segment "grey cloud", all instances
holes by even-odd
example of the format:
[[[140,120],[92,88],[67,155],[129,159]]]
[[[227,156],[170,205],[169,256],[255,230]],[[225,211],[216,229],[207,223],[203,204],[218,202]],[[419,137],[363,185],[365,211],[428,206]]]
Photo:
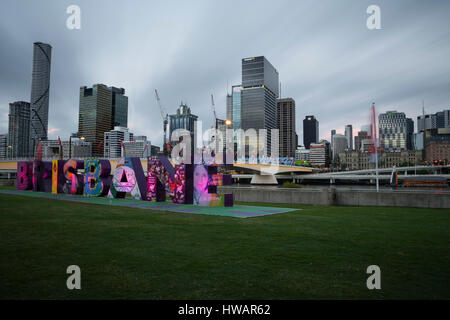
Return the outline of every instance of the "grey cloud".
[[[435,112],[450,105],[450,65],[447,58],[450,54],[450,38],[448,18],[450,3],[443,1],[277,1],[129,1],[7,1],[0,15],[0,88],[0,132],[7,132],[8,102],[30,99],[32,45],[34,41],[48,42],[53,46],[49,128],[60,129],[53,134],[67,138],[70,133],[77,130],[78,120],[79,86],[100,83],[125,88],[129,99],[129,122],[134,133],[147,135],[156,145],[161,143],[161,120],[154,96],[154,88],[158,89],[164,106],[170,114],[174,112],[181,100],[187,101],[193,112],[199,115],[206,129],[212,124],[213,117],[210,108],[210,94],[214,94],[218,116],[224,116],[226,87],[240,82],[240,62],[242,57],[265,55],[279,71],[283,95],[295,98],[297,106],[297,131],[302,142],[302,121],[305,115],[314,113],[320,122],[320,136],[328,139],[331,128],[343,132],[345,124],[353,124],[355,133],[367,121],[370,103],[374,100],[379,111],[397,109],[414,118],[419,114],[423,98],[428,112]],[[65,27],[66,7],[77,3],[82,9],[82,30],[69,30]],[[366,27],[366,9],[371,3],[381,6],[382,30],[369,31]]]

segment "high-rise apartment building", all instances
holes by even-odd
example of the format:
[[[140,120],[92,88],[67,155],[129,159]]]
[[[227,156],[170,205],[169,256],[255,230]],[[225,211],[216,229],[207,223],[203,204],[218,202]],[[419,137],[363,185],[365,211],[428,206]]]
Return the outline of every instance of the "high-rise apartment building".
[[[30,122],[29,137],[30,141],[27,145],[29,146],[29,152],[31,156],[34,154],[35,148],[39,140],[46,140],[48,136],[48,121],[49,99],[50,80],[51,58],[52,47],[48,44],[40,42],[35,42],[33,46],[33,59],[31,91],[31,109]]]
[[[25,157],[29,156],[30,128],[30,103],[22,101],[11,103],[9,105],[9,118],[8,141],[7,152],[9,158]]]
[[[379,131],[380,145],[386,152],[391,151],[391,152],[396,151],[408,150],[412,149],[412,136],[414,127],[414,123],[412,119],[406,117],[405,113],[401,112],[393,111],[389,111],[379,115]]]
[[[0,159],[6,159],[7,157],[7,145],[8,147],[7,140],[7,134],[0,134]]]
[[[295,152],[297,147],[296,142],[296,132],[295,113],[295,103],[294,99],[290,98],[277,99],[277,113],[279,133],[279,157],[295,157]]]
[[[333,137],[332,148],[332,152],[333,162],[338,162],[339,158],[339,153],[344,152],[347,148],[348,150],[348,142],[347,137],[341,134],[335,134]]]
[[[305,117],[303,121],[303,139],[304,145],[308,150],[309,148],[311,143],[317,143],[319,139],[319,123],[315,117],[316,116],[310,115]]]
[[[277,110],[277,104],[276,100],[279,94],[279,73],[264,56],[243,58],[242,61],[242,80],[241,103],[241,127],[243,130],[254,129],[258,132],[261,129],[267,129],[267,139],[265,145],[265,151],[271,150],[271,129],[278,129]]]
[[[128,128],[115,126],[114,129],[106,132],[104,132],[104,158],[118,158],[122,157],[122,146],[121,142],[128,141],[133,141],[133,135]]]
[[[345,128],[345,136],[347,140],[347,149],[349,150],[353,150],[353,134],[352,125],[346,125]]]

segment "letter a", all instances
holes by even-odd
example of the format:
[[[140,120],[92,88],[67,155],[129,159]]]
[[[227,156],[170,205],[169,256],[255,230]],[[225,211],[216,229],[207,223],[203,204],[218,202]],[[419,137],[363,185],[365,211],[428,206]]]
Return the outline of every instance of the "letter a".
[[[67,18],[66,23],[67,28],[71,30],[76,29],[81,29],[81,10],[79,6],[75,5],[69,5],[71,6],[67,7],[66,13],[71,15]]]
[[[368,278],[366,283],[367,287],[369,290],[376,289],[381,289],[381,274],[380,267],[376,265],[370,265],[369,267],[368,265],[366,272],[367,274],[371,274]]]
[[[366,12],[367,14],[371,14],[367,19],[366,25],[369,30],[380,29],[381,29],[381,14],[380,7],[377,5],[371,5],[367,8]]]
[[[66,284],[68,289],[70,290],[77,289],[81,289],[81,271],[78,265],[70,265],[69,267],[68,265],[66,272],[67,274],[71,274],[68,278]]]

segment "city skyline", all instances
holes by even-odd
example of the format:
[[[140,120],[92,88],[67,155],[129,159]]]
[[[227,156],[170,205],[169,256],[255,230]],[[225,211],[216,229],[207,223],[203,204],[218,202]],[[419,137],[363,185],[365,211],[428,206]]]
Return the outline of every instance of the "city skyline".
[[[49,111],[49,140],[60,136],[66,138],[77,129],[77,122],[73,115],[78,113],[79,87],[86,84],[104,83],[126,89],[129,100],[129,127],[135,133],[146,135],[157,145],[162,145],[161,121],[152,89],[157,88],[168,113],[174,113],[180,101],[186,101],[194,113],[200,115],[205,127],[209,127],[213,120],[209,100],[210,94],[215,94],[218,118],[225,117],[226,93],[231,91],[231,85],[240,83],[241,58],[263,55],[280,71],[281,98],[292,97],[296,102],[296,124],[299,141],[303,141],[302,119],[311,113],[320,121],[320,139],[328,139],[331,128],[342,134],[346,124],[353,124],[353,137],[368,121],[370,104],[375,101],[378,114],[392,109],[404,113],[414,120],[417,129],[417,116],[422,114],[422,99],[428,114],[450,108],[450,95],[448,91],[450,67],[441,63],[450,52],[449,35],[442,26],[446,19],[442,4],[413,4],[409,2],[390,3],[383,1],[379,2],[382,12],[382,30],[368,30],[365,25],[367,1],[342,7],[330,2],[326,7],[312,6],[312,2],[283,2],[271,11],[256,8],[248,31],[253,32],[261,28],[265,21],[281,14],[298,18],[288,19],[279,26],[273,25],[266,39],[250,39],[246,35],[233,32],[250,21],[243,19],[253,8],[251,3],[241,4],[241,11],[230,17],[218,13],[227,6],[218,3],[198,2],[191,4],[177,4],[177,12],[170,12],[171,7],[161,3],[152,6],[143,2],[124,8],[117,6],[103,8],[101,1],[92,4],[85,2],[79,4],[82,11],[81,30],[68,30],[65,25],[67,3],[10,3],[7,7],[27,14],[28,21],[20,25],[12,23],[13,16],[3,16],[0,23],[2,43],[10,49],[1,52],[0,99],[0,134],[8,131],[8,105],[14,101],[27,101],[31,87],[32,55],[32,43],[39,41],[53,45]],[[105,39],[95,39],[93,30],[99,25],[118,31]],[[125,20],[111,22],[107,20],[107,15],[122,15]],[[283,30],[299,30],[288,37]],[[113,45],[120,45],[121,50],[110,50]],[[99,16],[101,6],[106,12]]]

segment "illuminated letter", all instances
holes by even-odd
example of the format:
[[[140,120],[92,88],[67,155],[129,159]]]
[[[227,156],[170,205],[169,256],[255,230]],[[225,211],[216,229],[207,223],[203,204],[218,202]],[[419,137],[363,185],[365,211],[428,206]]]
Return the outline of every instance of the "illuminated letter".
[[[32,177],[33,191],[50,192],[52,191],[52,176],[51,178],[52,170],[52,162],[48,161],[41,161],[37,160],[33,162],[33,175]]]
[[[65,183],[63,187],[63,192],[70,194],[83,194],[83,176],[77,173],[78,169],[84,169],[84,163],[85,162],[73,159],[69,159],[65,164],[63,168],[63,171],[65,179]]]
[[[55,194],[59,193],[63,193],[63,189],[65,181],[64,173],[63,171],[64,161],[62,160],[53,160],[52,163],[52,193]]]
[[[103,196],[107,195],[111,184],[111,176],[110,178],[111,166],[109,160],[102,160],[95,158],[85,159],[85,165],[84,194],[88,196]]]
[[[32,177],[33,167],[32,162],[24,161],[19,161],[21,162],[17,162],[17,190],[28,190],[32,189]]]

